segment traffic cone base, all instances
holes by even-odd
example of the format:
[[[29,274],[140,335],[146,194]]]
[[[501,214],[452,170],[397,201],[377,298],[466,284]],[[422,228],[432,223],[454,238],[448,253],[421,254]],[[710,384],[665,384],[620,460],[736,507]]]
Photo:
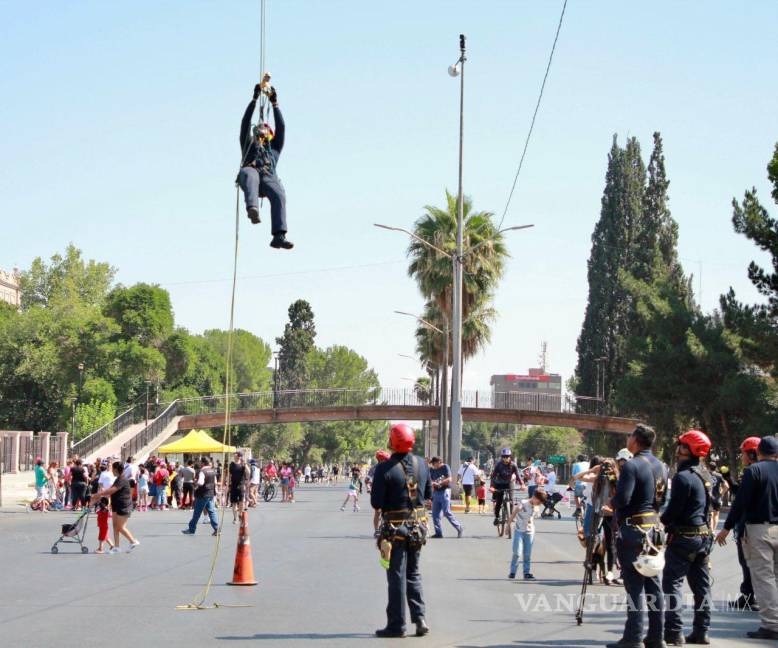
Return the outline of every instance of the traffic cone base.
[[[241,518],[233,574],[233,579],[226,584],[236,586],[252,586],[258,584],[254,577],[252,555],[251,557],[250,539],[248,527],[248,516],[246,511],[242,511]]]

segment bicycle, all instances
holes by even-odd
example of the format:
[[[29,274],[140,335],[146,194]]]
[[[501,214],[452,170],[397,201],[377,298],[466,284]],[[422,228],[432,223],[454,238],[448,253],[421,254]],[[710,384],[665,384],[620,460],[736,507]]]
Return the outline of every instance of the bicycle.
[[[276,480],[274,479],[272,480],[266,481],[262,491],[262,499],[266,502],[270,501],[277,495]]]
[[[512,490],[509,486],[508,488],[494,489],[496,491],[503,491],[503,497],[497,517],[497,527],[498,537],[503,537],[504,534],[509,540],[512,535],[510,517],[513,511],[513,501]]]

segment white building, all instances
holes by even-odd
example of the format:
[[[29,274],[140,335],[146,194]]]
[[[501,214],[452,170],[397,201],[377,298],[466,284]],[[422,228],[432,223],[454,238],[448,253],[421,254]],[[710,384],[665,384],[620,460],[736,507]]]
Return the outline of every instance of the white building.
[[[18,309],[21,304],[21,292],[19,282],[20,277],[18,269],[14,268],[10,273],[0,269],[0,300],[10,304]]]

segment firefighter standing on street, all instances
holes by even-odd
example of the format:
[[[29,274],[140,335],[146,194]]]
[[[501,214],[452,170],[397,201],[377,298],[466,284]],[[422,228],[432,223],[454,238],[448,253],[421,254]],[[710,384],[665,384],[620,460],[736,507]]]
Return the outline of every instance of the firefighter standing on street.
[[[761,625],[757,630],[746,633],[749,638],[778,640],[778,574],[775,569],[778,564],[778,439],[773,436],[762,437],[757,449],[757,462],[751,465],[744,471],[739,490],[722,529],[715,541],[721,545],[726,544],[726,538],[737,522],[745,515],[746,525],[742,541],[744,555],[749,567],[755,594],[760,606]]]
[[[663,503],[666,480],[666,468],[651,452],[655,439],[655,431],[648,426],[638,425],[628,437],[627,447],[634,457],[625,463],[621,470],[612,502],[619,524],[619,537],[617,541],[617,552],[627,596],[627,618],[622,638],[616,643],[607,644],[607,648],[658,648],[663,647],[663,598],[659,577],[662,567],[661,555],[656,551],[656,544],[659,539],[659,509]],[[648,608],[648,633],[644,640],[643,629],[643,611]]]
[[[662,576],[662,588],[665,598],[665,613],[664,640],[669,645],[679,646],[684,644],[683,628],[681,614],[683,603],[681,589],[685,577],[692,591],[694,600],[693,632],[685,637],[685,644],[709,644],[711,582],[709,557],[713,543],[713,535],[709,525],[712,508],[712,477],[700,463],[700,459],[708,455],[712,441],[700,430],[690,430],[679,437],[676,451],[677,471],[672,480],[669,503],[660,520],[666,526],[667,536],[665,565]]]
[[[749,567],[743,553],[743,537],[745,533],[746,520],[744,515],[735,523],[734,532],[738,558],[742,573],[742,581],[740,587],[740,596],[734,601],[729,604],[731,608],[740,610],[759,611],[759,607],[754,595],[754,591]],[[757,462],[757,448],[761,440],[761,437],[747,437],[740,446],[742,464],[747,467]],[[741,484],[733,482],[731,475],[728,483],[732,496],[736,497]]]
[[[387,576],[388,585],[387,626],[375,632],[378,637],[397,638],[406,636],[405,608],[406,602],[410,610],[411,621],[416,625],[415,636],[422,636],[430,632],[426,622],[419,561],[422,546],[426,543],[427,527],[425,503],[432,499],[432,489],[428,468],[424,460],[411,453],[416,439],[412,428],[406,424],[396,424],[390,429],[389,446],[393,452],[389,459],[376,466],[371,495],[371,504],[374,509],[380,509],[383,521],[379,534],[379,546],[390,546]]]

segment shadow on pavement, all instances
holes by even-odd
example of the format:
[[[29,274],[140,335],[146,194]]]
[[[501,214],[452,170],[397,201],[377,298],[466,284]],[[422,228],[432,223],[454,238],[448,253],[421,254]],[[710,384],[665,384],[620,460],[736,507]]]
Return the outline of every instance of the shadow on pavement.
[[[344,639],[364,639],[375,638],[373,634],[363,633],[288,633],[284,634],[278,633],[270,633],[260,634],[258,633],[253,635],[239,636],[217,636],[213,639],[220,640],[237,640],[241,641],[254,640],[264,640],[275,641],[301,639],[302,640],[321,640]]]

